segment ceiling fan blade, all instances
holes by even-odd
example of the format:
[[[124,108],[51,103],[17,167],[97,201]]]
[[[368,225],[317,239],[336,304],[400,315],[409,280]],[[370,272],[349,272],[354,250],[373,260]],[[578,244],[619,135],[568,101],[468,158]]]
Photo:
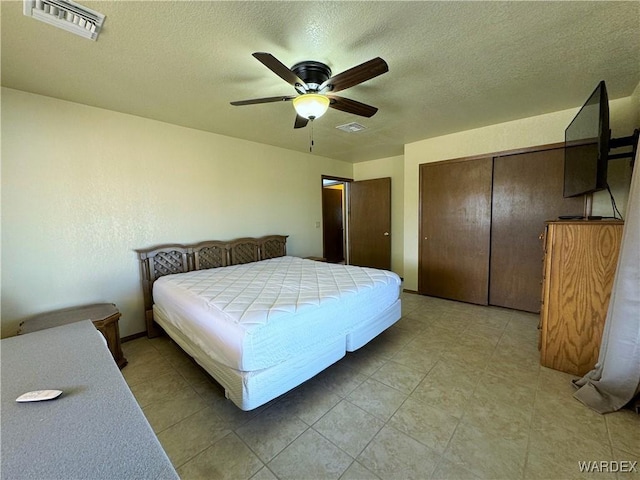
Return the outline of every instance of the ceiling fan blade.
[[[330,107],[342,111],[365,117],[372,117],[378,110],[378,108],[353,100],[347,98],[331,95],[327,95],[330,99]]]
[[[377,57],[369,61],[361,64],[336,75],[330,78],[321,84],[318,90],[321,91],[326,88],[331,92],[337,92],[351,87],[373,78],[389,71],[387,63],[382,58]]]
[[[296,97],[295,95],[291,96],[284,96],[270,97],[237,101],[229,102],[232,104],[230,105],[239,106],[257,104],[265,103],[269,103],[283,101],[289,101]]]
[[[304,93],[308,88],[305,82],[300,79],[297,75],[272,55],[264,52],[254,52],[252,55],[277,75],[293,86],[298,90],[298,87],[302,88],[301,93]]]
[[[308,124],[309,120],[306,118],[299,115],[297,115],[295,121],[294,125],[294,129],[303,128]]]

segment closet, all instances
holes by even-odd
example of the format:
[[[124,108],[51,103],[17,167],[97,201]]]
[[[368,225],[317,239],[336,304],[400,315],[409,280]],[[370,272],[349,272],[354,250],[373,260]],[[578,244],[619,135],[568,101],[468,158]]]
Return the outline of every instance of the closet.
[[[541,238],[546,221],[555,219],[562,215],[582,215],[584,208],[584,197],[564,199],[562,194],[564,152],[561,144],[506,153],[424,164],[420,165],[420,229],[418,291],[422,294],[484,305],[488,304],[539,313],[543,254]]]
[[[427,295],[480,304],[487,304],[488,286],[491,213],[492,157],[465,161],[451,161],[420,165],[420,200],[419,287],[419,293]]]

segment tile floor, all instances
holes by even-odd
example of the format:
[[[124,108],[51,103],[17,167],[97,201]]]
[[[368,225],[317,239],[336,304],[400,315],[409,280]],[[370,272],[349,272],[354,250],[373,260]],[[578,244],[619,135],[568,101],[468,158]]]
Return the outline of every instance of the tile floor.
[[[477,306],[403,293],[403,319],[372,342],[294,390],[254,411],[243,412],[224,398],[224,392],[168,338],[140,339],[122,344],[129,364],[122,372],[167,453],[182,479],[471,479],[640,479],[640,467],[633,473],[608,472],[580,473],[578,461],[640,461],[640,416],[628,410],[600,416],[572,398],[571,376],[539,366],[537,344],[537,315],[490,307]]]

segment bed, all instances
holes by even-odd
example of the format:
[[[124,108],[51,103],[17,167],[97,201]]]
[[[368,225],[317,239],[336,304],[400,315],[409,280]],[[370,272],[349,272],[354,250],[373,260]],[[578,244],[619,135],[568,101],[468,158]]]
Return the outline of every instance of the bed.
[[[286,235],[272,235],[259,238],[243,238],[230,241],[209,241],[191,245],[170,244],[137,251],[140,260],[148,336],[159,335],[158,325],[225,389],[225,395],[242,410],[251,410],[294,388],[342,358],[347,352],[357,350],[400,319],[400,278],[392,272],[369,268],[332,264],[286,255]]]

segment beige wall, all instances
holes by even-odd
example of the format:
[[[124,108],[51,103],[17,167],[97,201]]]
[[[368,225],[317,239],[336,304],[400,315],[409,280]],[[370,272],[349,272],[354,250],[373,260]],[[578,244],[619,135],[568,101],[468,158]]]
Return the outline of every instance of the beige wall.
[[[397,156],[388,158],[358,163],[354,164],[353,171],[354,180],[366,180],[387,177],[391,177],[391,231],[391,248],[392,250],[391,269],[402,277],[404,268],[403,252],[404,242],[404,232],[403,225],[404,217],[403,213],[404,207],[403,193],[404,189],[404,156]]]
[[[169,242],[192,242],[276,233],[289,235],[288,253],[301,256],[322,255],[322,234],[314,223],[321,221],[321,174],[352,178],[354,166],[344,162],[245,141],[8,89],[2,89],[2,337],[13,335],[20,320],[35,313],[93,302],[115,302],[122,312],[121,333],[124,337],[144,330],[142,298],[137,258],[134,249]]]
[[[417,291],[418,255],[418,202],[419,164],[464,157],[560,142],[564,142],[564,130],[577,112],[578,108],[567,110],[443,136],[412,143],[405,146],[404,195],[404,288]],[[638,98],[628,97],[610,102],[611,126],[613,137],[630,135],[634,127],[638,127]],[[630,178],[628,168],[625,173],[615,172],[611,175],[612,186],[619,208],[624,211]],[[594,196],[594,214],[612,215],[608,195],[601,192]]]
[[[315,223],[321,221],[321,175],[366,179],[392,177],[392,269],[405,278],[404,288],[417,290],[418,218],[418,165],[424,163],[564,141],[564,129],[578,108],[406,144],[405,155],[354,164],[291,151],[2,88],[2,277],[2,337],[14,334],[20,320],[35,313],[90,302],[115,302],[122,311],[121,332],[124,337],[144,330],[138,264],[134,249],[166,242],[191,242],[278,233],[289,234],[288,253],[302,256],[322,254],[322,235]],[[632,96],[610,102],[613,136],[626,136],[640,124],[640,84]],[[622,161],[609,171],[619,208],[624,211],[629,180],[628,162]],[[593,213],[610,215],[608,195],[597,193]]]

